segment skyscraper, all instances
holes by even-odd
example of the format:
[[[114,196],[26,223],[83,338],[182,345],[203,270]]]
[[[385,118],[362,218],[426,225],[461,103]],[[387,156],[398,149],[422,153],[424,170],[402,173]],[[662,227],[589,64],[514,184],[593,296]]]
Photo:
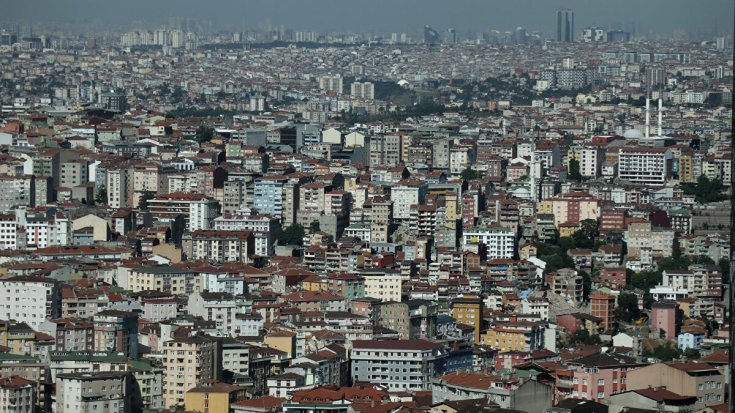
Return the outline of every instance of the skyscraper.
[[[574,14],[573,10],[569,9],[559,9],[557,12],[557,41],[561,42],[565,42],[569,43],[574,42]]]
[[[427,24],[424,28],[424,43],[429,44],[434,44],[438,43],[439,39],[439,34],[433,29],[428,25]]]

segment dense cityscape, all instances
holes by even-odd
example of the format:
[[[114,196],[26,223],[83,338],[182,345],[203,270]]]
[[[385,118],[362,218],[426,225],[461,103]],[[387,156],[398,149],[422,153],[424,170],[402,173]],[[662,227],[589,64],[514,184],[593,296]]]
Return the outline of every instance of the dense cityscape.
[[[173,18],[163,25],[88,32],[36,23],[0,22],[0,413],[121,413],[144,412],[253,413],[564,413],[731,413],[731,248],[733,35],[727,29],[687,36],[649,36],[639,23],[591,26],[567,7],[548,16],[550,31],[525,29],[476,31],[428,25],[382,33],[299,30],[281,26],[227,31],[198,18]]]

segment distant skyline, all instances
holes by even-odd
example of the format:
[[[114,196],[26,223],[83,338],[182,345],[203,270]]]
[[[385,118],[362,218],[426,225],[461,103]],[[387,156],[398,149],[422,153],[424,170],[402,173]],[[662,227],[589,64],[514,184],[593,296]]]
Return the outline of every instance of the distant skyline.
[[[603,26],[612,27],[634,23],[639,29],[639,35],[657,34],[666,35],[689,33],[732,35],[735,4],[732,0],[616,0],[612,1],[582,0],[549,1],[545,0],[520,0],[506,1],[484,0],[377,0],[366,1],[338,0],[160,0],[130,0],[115,2],[100,0],[25,0],[4,5],[0,20],[6,25],[14,20],[33,24],[37,32],[43,32],[43,22],[80,22],[80,29],[92,22],[98,27],[132,28],[135,21],[152,27],[168,24],[171,17],[192,17],[211,20],[213,29],[244,30],[283,26],[294,30],[376,32],[403,32],[417,35],[427,23],[441,32],[452,26],[462,37],[468,32],[485,32],[492,29],[512,30],[517,26],[523,26],[529,31],[539,31],[548,35],[555,33],[556,10],[562,7],[574,9],[576,34],[586,26]]]

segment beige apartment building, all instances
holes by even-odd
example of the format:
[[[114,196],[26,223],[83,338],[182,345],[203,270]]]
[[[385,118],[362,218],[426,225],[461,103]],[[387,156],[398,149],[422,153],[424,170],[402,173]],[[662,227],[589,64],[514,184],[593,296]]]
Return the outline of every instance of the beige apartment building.
[[[725,378],[717,368],[707,363],[693,362],[667,364],[661,363],[653,364],[627,372],[627,390],[646,389],[650,387],[664,387],[668,390],[682,396],[697,396],[696,410],[701,409],[705,407],[724,403],[727,384]]]
[[[221,379],[222,365],[222,350],[221,345],[216,339],[198,336],[175,339],[164,343],[163,350],[163,363],[165,380],[163,390],[164,404],[165,408],[184,404],[186,392],[209,381],[215,381]]]

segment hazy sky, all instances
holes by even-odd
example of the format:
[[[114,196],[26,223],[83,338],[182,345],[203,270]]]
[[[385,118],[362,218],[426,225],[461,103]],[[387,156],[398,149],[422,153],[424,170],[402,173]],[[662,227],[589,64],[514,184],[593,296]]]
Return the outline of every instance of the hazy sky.
[[[453,26],[462,36],[468,31],[486,31],[490,29],[510,30],[519,25],[526,27],[528,31],[538,30],[548,33],[555,31],[555,11],[560,7],[569,7],[575,11],[575,25],[577,29],[590,25],[612,25],[616,23],[635,22],[639,24],[643,33],[697,32],[718,30],[720,34],[732,33],[735,1],[729,0],[452,0],[174,0],[0,0],[0,20],[7,22],[14,19],[34,22],[34,26],[46,20],[91,20],[116,23],[125,27],[137,19],[157,25],[168,22],[171,16],[207,18],[227,28],[262,28],[266,22],[300,30],[331,31],[389,31],[419,33],[424,24],[429,24],[441,31]]]

